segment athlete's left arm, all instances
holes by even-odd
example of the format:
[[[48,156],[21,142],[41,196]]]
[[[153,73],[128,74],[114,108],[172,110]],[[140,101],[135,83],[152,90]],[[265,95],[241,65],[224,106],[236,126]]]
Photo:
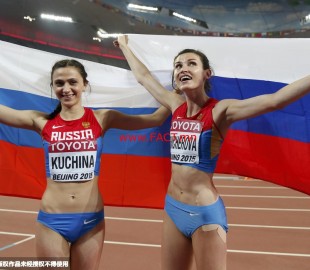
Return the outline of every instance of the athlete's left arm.
[[[106,113],[108,114],[107,120],[108,128],[114,128],[128,130],[132,130],[143,129],[162,125],[172,112],[163,106],[161,106],[155,111],[151,114],[137,115],[131,115],[125,114],[115,110],[110,110]]]
[[[306,95],[310,92],[310,74],[308,76],[298,80],[282,88],[275,93],[271,94],[262,95],[247,99],[243,100],[227,100],[223,102],[225,109],[225,117],[227,122],[232,123],[236,121],[253,117],[269,112],[281,109]]]

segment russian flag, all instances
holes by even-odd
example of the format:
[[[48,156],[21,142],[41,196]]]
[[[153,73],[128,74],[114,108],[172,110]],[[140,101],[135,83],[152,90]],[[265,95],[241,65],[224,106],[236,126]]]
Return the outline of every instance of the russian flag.
[[[310,45],[310,39],[270,39],[139,35],[129,35],[130,47],[167,89],[171,89],[171,78],[174,56],[184,48],[192,48],[200,50],[208,56],[214,72],[211,95],[217,99],[232,98],[242,99],[266,93],[271,93],[309,73],[310,56],[307,52]],[[281,110],[233,124],[224,142],[216,172],[241,175],[265,180],[310,194],[310,97],[309,95]],[[162,127],[135,131],[130,131],[111,129],[105,134],[100,177],[100,186],[106,205],[131,206],[162,208],[167,187],[170,177],[169,118]],[[69,57],[28,48],[0,41],[0,104],[19,109],[30,109],[51,112],[57,103],[50,87],[50,69],[56,61]],[[0,125],[0,194],[36,198],[41,198],[46,185],[42,144],[40,136],[34,132]],[[159,105],[145,89],[137,83],[131,71],[79,59],[84,64],[89,75],[90,87],[83,98],[83,105],[94,109],[103,108],[112,108],[130,114],[152,113]]]

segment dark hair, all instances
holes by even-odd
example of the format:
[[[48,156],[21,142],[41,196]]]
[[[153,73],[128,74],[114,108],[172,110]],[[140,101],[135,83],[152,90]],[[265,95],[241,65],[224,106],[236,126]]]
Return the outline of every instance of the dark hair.
[[[206,70],[206,69],[210,69],[213,74],[212,69],[210,66],[209,60],[205,54],[198,50],[192,49],[185,49],[181,51],[175,56],[174,61],[175,63],[176,58],[183,54],[188,53],[193,53],[199,56],[200,59],[203,65],[203,69]],[[211,87],[209,80],[206,80],[204,85],[206,93],[210,91]],[[174,77],[172,73],[172,85],[173,89],[175,89],[174,84]]]
[[[58,61],[53,65],[51,72],[51,81],[50,85],[52,88],[53,82],[53,75],[55,71],[56,70],[60,68],[69,67],[75,67],[79,72],[83,79],[84,83],[84,84],[88,84],[87,76],[88,76],[83,65],[79,62],[73,59],[66,59]],[[54,111],[47,116],[48,119],[53,119],[61,110],[61,105],[60,100]]]

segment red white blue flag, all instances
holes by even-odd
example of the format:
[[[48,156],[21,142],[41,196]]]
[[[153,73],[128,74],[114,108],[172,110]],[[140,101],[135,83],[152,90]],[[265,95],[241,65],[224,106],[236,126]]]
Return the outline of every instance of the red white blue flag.
[[[174,56],[183,49],[192,48],[200,50],[207,55],[214,72],[211,82],[212,88],[210,95],[218,99],[231,98],[243,99],[266,93],[272,93],[309,73],[310,54],[308,52],[310,45],[310,39],[271,39],[204,37],[162,36],[154,35],[129,35],[130,47],[167,89],[171,89],[171,78]],[[216,170],[219,173],[235,174],[265,180],[310,194],[310,94],[283,109],[233,124],[224,142]],[[107,205],[132,206],[162,208],[171,170],[170,157],[169,118],[161,127],[136,131],[129,131],[112,129],[107,132],[104,138],[100,176],[100,187]],[[55,108],[57,101],[50,87],[50,69],[56,61],[70,57],[40,51],[0,41],[0,103],[16,109],[29,109],[50,112]],[[46,184],[43,150],[41,137],[34,132],[10,127],[0,124],[0,194],[36,198],[41,198]],[[83,105],[94,109],[103,108],[112,108],[130,114],[143,114],[153,112],[159,105],[145,89],[137,83],[131,71],[84,60],[80,60],[85,66],[88,73],[91,88],[87,90],[83,99]]]

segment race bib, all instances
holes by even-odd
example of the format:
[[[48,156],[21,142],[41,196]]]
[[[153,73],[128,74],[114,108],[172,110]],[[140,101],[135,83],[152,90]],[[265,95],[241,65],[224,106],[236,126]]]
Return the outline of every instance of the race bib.
[[[50,153],[49,156],[50,171],[51,175],[50,178],[55,181],[85,181],[93,179],[94,175],[94,169],[96,161],[96,151],[88,151],[90,152],[78,153],[71,152],[65,153]]]
[[[171,161],[179,163],[199,163],[199,144],[200,136],[202,129],[202,124],[200,121],[196,120],[181,119],[177,119],[173,121],[172,120],[170,133],[171,155]]]
[[[88,130],[63,132],[53,132],[51,138],[51,142],[48,147],[49,162],[50,178],[55,181],[86,181],[94,178],[94,171],[97,155],[97,144],[95,140],[91,129],[86,129]]]

